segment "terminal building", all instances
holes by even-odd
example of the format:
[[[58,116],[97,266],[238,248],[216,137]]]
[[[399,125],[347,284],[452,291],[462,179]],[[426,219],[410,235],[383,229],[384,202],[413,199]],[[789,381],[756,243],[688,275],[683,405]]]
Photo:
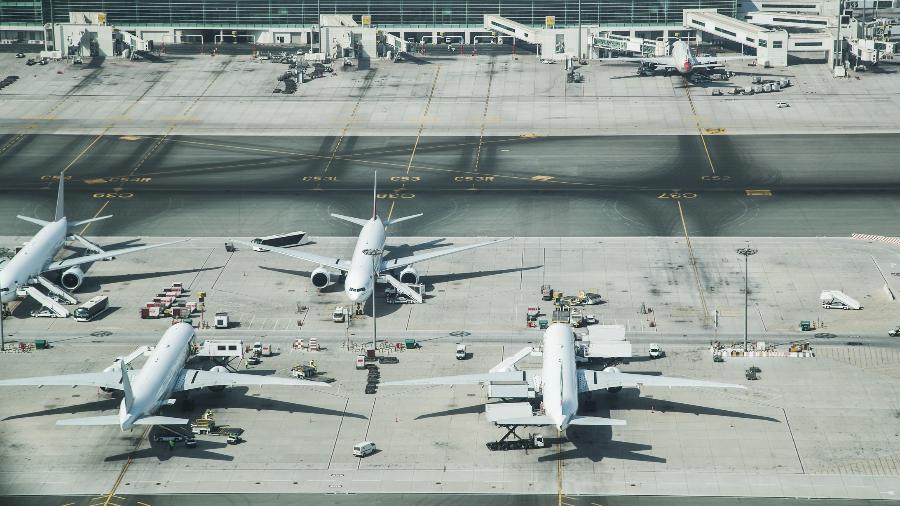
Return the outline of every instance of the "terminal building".
[[[105,25],[119,36],[108,44],[104,33],[89,51],[120,53],[115,46],[131,47],[143,41],[158,46],[165,44],[253,44],[318,45],[321,37],[324,52],[337,56],[381,56],[385,48],[407,51],[407,43],[466,43],[512,41],[533,46],[543,58],[596,57],[616,50],[658,55],[666,49],[669,38],[715,42],[737,51],[759,56],[762,64],[777,66],[788,65],[789,55],[835,62],[851,59],[872,63],[893,56],[900,41],[900,0],[451,0],[370,0],[363,2],[336,0],[27,0],[0,0],[0,43],[30,43],[65,52],[91,29],[79,29],[77,25]]]

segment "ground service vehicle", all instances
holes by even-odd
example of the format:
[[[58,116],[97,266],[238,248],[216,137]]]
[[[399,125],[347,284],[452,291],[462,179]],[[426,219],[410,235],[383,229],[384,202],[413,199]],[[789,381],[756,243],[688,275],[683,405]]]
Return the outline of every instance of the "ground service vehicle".
[[[289,247],[296,246],[300,244],[306,233],[302,231],[300,231],[272,235],[264,237],[256,238],[251,241],[254,251],[261,252],[270,251],[264,247],[266,246],[283,247]]]
[[[355,444],[353,450],[353,455],[360,458],[365,457],[374,453],[376,449],[375,443],[371,442],[365,441]]]
[[[108,309],[108,296],[96,296],[75,310],[73,314],[75,321],[82,322],[87,322]]]

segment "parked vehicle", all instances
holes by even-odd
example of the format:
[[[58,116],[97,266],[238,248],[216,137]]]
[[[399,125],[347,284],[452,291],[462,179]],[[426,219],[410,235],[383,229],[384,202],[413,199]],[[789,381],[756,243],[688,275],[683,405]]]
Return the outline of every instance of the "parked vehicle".
[[[354,456],[362,458],[372,454],[376,451],[375,443],[366,441],[355,444],[353,448],[353,454]]]
[[[87,322],[107,310],[109,307],[108,303],[109,301],[107,296],[95,296],[87,302],[76,309],[73,314],[75,321],[80,322]]]
[[[665,353],[662,349],[659,344],[651,343],[649,349],[649,358],[653,359],[664,357]]]
[[[456,347],[456,353],[455,355],[457,360],[465,360],[468,356],[466,346],[465,344],[458,343]]]
[[[254,245],[252,250],[259,252],[263,252],[270,251],[263,246],[288,247],[298,246],[301,242],[305,235],[305,231],[294,231],[296,232],[291,232],[256,238],[250,242]]]

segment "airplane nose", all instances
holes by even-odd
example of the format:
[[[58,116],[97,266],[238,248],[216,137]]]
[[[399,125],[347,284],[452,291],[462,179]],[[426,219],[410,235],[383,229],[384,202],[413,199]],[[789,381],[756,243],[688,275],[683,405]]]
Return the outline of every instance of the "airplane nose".
[[[348,290],[345,290],[345,292],[350,301],[355,303],[359,301],[359,293],[357,292],[352,292]]]

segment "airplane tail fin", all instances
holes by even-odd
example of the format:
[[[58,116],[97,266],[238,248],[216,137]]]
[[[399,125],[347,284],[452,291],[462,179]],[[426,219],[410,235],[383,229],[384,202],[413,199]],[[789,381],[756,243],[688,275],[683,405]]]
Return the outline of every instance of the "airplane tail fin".
[[[423,213],[419,213],[417,214],[388,220],[385,222],[385,226],[387,226],[405,221],[419,217],[420,217],[424,214]]]
[[[120,366],[122,385],[126,410],[130,410],[133,404],[134,397],[128,373],[128,367],[124,360],[120,359]]]
[[[569,425],[594,426],[614,426],[627,425],[625,420],[598,417],[580,416],[575,416],[570,420]]]
[[[373,194],[373,210],[372,219],[377,218],[377,171],[378,170],[374,171]]]
[[[120,425],[120,421],[118,415],[107,415],[103,416],[99,416],[58,420],[55,425],[66,426],[89,426],[112,425]]]
[[[65,176],[62,171],[59,176],[59,182],[57,200],[54,221],[57,221],[61,219],[65,216],[64,205],[64,180]]]

